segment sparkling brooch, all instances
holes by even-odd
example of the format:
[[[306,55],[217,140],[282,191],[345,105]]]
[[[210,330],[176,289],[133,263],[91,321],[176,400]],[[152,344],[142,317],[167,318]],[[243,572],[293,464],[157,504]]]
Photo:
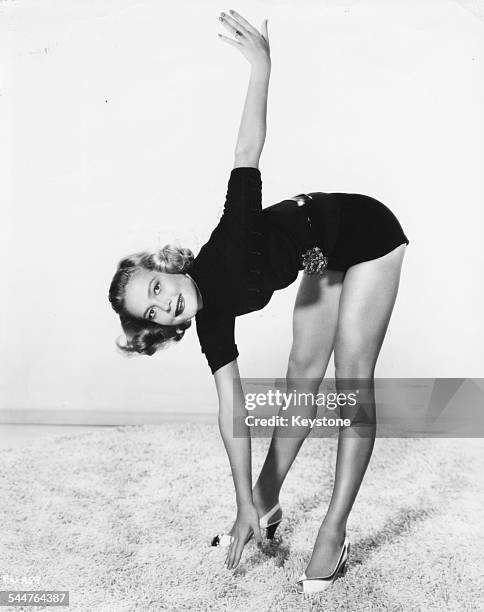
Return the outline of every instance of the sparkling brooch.
[[[328,259],[323,253],[321,249],[317,246],[315,246],[306,250],[302,255],[302,263],[304,267],[304,273],[310,275],[316,274],[323,275],[327,267],[328,263]]]

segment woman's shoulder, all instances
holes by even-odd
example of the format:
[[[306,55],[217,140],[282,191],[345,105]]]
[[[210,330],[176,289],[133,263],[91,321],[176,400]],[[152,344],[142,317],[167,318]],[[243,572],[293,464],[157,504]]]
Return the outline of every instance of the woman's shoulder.
[[[233,327],[235,322],[236,313],[229,307],[217,307],[212,304],[208,306],[205,306],[198,311],[195,316],[195,320],[198,332],[203,332],[208,331],[212,333],[214,327],[218,328],[222,328],[228,325],[228,326]]]

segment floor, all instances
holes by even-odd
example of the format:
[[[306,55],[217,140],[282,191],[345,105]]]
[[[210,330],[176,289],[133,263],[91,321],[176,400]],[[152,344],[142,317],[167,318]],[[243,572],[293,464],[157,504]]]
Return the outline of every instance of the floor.
[[[118,426],[117,424],[109,425],[84,425],[26,424],[17,423],[9,424],[0,423],[0,449],[21,447],[29,444],[31,440],[41,437],[44,439],[50,439],[54,437],[96,430],[107,429]],[[186,422],[209,423],[216,423],[216,414],[208,414],[156,413],[156,418],[158,423]],[[144,421],[143,414],[136,414],[137,424],[150,423],[153,421],[153,415],[148,413]],[[121,417],[120,422],[127,425],[132,424],[128,419],[125,423]]]
[[[79,433],[96,429],[105,429],[107,426],[47,425],[2,424],[0,427],[0,449],[21,447],[29,444],[31,440],[41,437],[44,439],[50,439],[54,437],[68,434]]]
[[[378,612],[410,610],[468,612],[482,608],[480,586],[484,531],[481,527],[484,495],[482,488],[482,440],[379,438],[349,523],[351,548],[348,572],[327,591],[307,602],[297,593],[294,583],[309,561],[313,544],[332,493],[337,440],[307,439],[287,477],[281,497],[284,517],[273,542],[265,539],[260,549],[252,541],[245,547],[241,564],[234,572],[223,567],[226,551],[209,545],[213,534],[230,527],[236,512],[232,479],[226,453],[216,425],[167,423],[143,427],[111,427],[57,439],[57,434],[74,431],[71,427],[2,428],[3,440],[31,441],[37,435],[47,436],[34,445],[35,453],[21,447],[2,452],[1,500],[0,539],[2,575],[38,577],[42,590],[70,590],[71,594],[70,612],[189,610],[193,612],[233,612],[237,610],[292,612],[363,610]],[[253,470],[256,475],[264,461],[269,440],[256,437],[252,442]]]

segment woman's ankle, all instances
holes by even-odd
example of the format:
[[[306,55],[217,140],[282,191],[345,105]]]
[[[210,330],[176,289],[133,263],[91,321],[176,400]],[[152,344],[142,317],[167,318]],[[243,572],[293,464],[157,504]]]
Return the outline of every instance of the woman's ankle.
[[[338,517],[330,517],[326,516],[323,521],[321,526],[321,530],[329,534],[342,537],[346,533],[347,523],[347,519],[342,519]]]
[[[254,487],[252,494],[253,496],[253,502],[259,513],[260,514],[264,514],[273,508],[279,501],[279,490],[274,489],[270,491],[268,488],[262,489],[257,483]]]

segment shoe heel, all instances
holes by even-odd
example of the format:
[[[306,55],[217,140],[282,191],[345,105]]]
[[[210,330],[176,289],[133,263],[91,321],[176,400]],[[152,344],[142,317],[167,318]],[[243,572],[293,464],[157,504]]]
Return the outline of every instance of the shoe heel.
[[[271,540],[274,539],[274,536],[277,529],[281,521],[279,521],[267,527],[266,532],[266,537]]]
[[[348,542],[346,554],[346,558],[344,562],[342,564],[340,568],[338,573],[342,575],[344,575],[346,572],[347,566],[347,562],[349,557],[350,549],[350,543]]]

